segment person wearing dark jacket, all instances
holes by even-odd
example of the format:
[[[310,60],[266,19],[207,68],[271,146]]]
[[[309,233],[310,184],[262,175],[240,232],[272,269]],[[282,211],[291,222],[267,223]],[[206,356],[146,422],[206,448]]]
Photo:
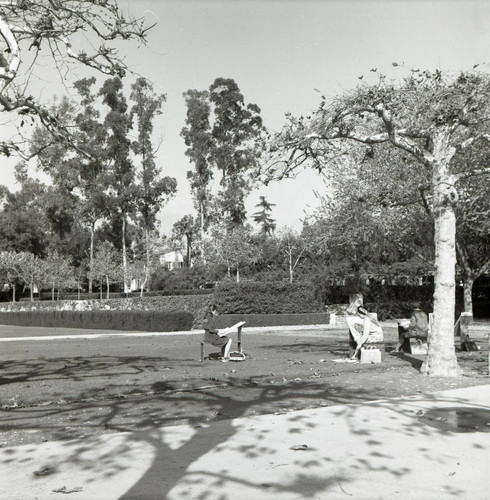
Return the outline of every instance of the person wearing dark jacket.
[[[203,323],[205,334],[205,341],[214,346],[221,348],[221,361],[226,363],[229,359],[229,355],[231,347],[232,341],[228,336],[219,336],[219,330],[216,325],[216,317],[218,314],[216,305],[212,305],[209,309],[206,318]]]
[[[399,336],[398,343],[394,351],[395,352],[400,352],[403,345],[406,339],[414,338],[419,339],[426,339],[428,336],[429,327],[428,318],[427,314],[421,309],[417,306],[412,313],[408,327],[409,328],[399,328]]]

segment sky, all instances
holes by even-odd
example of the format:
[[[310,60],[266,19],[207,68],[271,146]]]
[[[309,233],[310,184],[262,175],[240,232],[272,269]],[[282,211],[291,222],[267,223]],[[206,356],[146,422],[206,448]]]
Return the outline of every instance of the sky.
[[[169,234],[174,222],[194,210],[190,191],[186,179],[186,172],[192,168],[185,155],[185,145],[179,134],[187,116],[183,93],[189,89],[206,90],[217,77],[234,79],[244,95],[245,102],[259,105],[265,126],[272,130],[280,130],[286,111],[296,115],[307,114],[318,106],[322,95],[333,96],[358,85],[362,75],[368,81],[374,75],[370,70],[375,68],[389,77],[400,78],[405,74],[403,68],[392,66],[393,61],[410,68],[449,71],[470,70],[474,64],[488,63],[490,54],[490,1],[478,0],[356,0],[119,0],[119,6],[137,16],[156,24],[149,34],[147,47],[123,45],[126,62],[132,70],[150,79],[158,93],[166,93],[163,115],[155,123],[155,142],[161,141],[157,159],[163,173],[177,178],[179,192],[161,211],[162,233]],[[246,200],[249,215],[255,211],[261,195],[275,205],[272,214],[279,228],[289,226],[299,230],[305,215],[313,212],[318,202],[313,192],[324,193],[326,189],[320,176],[313,171],[303,171],[296,178],[258,187]],[[3,164],[1,182],[13,188],[12,166]],[[47,77],[37,83],[45,99],[55,87]]]

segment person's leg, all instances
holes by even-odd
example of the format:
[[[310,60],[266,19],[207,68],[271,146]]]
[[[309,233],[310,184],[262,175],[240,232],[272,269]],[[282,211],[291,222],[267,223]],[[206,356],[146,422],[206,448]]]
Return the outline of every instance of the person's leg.
[[[398,342],[393,352],[401,352],[401,347],[405,340],[405,336],[403,331],[401,331],[400,333],[399,331]]]
[[[228,339],[228,341],[224,348],[223,356],[223,360],[228,360],[231,347],[232,341],[232,339]]]
[[[358,343],[362,335],[361,331],[360,331],[363,327],[363,322],[357,317],[347,316],[346,319],[347,324],[349,328],[349,331],[352,337],[356,343]]]

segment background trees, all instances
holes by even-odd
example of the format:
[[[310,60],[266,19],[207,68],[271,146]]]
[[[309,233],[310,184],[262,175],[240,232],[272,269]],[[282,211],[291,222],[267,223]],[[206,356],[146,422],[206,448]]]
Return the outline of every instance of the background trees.
[[[276,206],[272,203],[268,202],[264,196],[260,196],[260,202],[256,206],[259,210],[252,215],[253,219],[255,223],[259,225],[260,229],[260,234],[265,237],[272,235],[276,227],[276,221],[272,218],[271,214],[273,206]]]
[[[223,223],[231,227],[235,225],[243,225],[246,220],[245,197],[250,191],[252,184],[251,174],[260,156],[259,140],[263,129],[259,106],[252,104],[246,104],[244,97],[234,79],[217,78],[207,91],[190,90],[184,93],[187,109],[186,125],[181,132],[187,147],[186,154],[194,165],[194,170],[188,172],[199,220],[201,240],[210,223]],[[219,174],[219,189],[213,193],[213,180]]]

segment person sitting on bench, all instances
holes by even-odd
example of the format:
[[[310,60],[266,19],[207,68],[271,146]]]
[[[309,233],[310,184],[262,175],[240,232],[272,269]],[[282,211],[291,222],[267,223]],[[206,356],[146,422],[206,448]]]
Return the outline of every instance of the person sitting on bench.
[[[407,328],[402,325],[399,328],[399,336],[398,343],[393,352],[402,352],[402,347],[406,340],[411,338],[427,340],[429,328],[428,316],[423,310],[418,307],[416,307],[413,311]]]
[[[216,326],[215,318],[218,314],[216,305],[211,305],[207,313],[207,316],[203,323],[203,327],[205,331],[205,342],[209,343],[214,346],[221,348],[221,361],[226,363],[229,359],[229,355],[231,347],[232,341],[229,337],[219,335],[219,330]]]
[[[356,347],[354,353],[350,358],[355,358],[363,345],[365,344],[383,342],[383,334],[382,329],[375,315],[371,313],[361,305],[355,309],[356,314],[355,316],[351,315],[347,316],[346,319],[349,329],[350,335],[354,341],[352,347]],[[352,313],[355,308],[350,308],[348,312]]]

